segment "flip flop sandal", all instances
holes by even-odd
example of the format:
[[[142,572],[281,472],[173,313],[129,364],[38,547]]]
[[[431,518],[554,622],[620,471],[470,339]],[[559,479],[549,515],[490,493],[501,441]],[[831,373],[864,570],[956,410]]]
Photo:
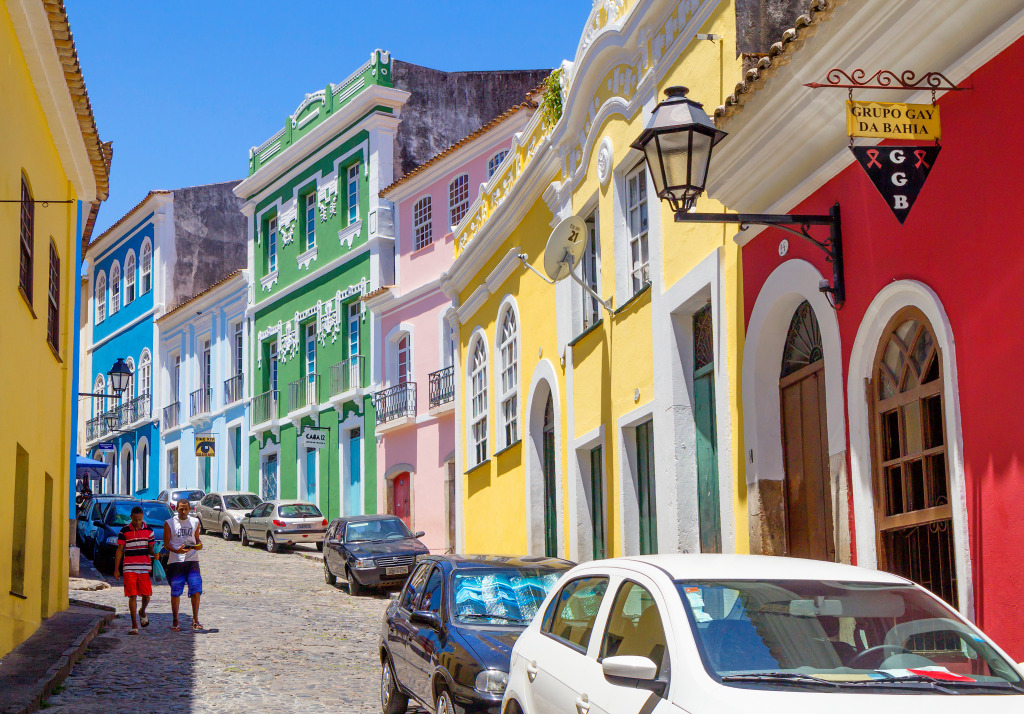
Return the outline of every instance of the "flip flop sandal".
[[[142,616],[140,620],[140,624],[142,628],[148,627],[150,623],[148,617],[144,616]]]
[[[128,634],[131,635],[138,635],[139,633],[138,629],[134,628],[133,628],[129,630]]]
[[[200,630],[204,629],[202,625],[197,621],[193,621],[192,625],[192,629],[195,630]]]
[[[179,632],[182,630],[181,629],[180,625],[172,625],[170,629],[174,632]]]

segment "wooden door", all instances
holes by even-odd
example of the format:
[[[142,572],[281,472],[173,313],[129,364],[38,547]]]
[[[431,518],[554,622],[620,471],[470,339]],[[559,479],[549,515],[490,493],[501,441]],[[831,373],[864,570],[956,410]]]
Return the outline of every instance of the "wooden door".
[[[594,559],[602,559],[606,557],[605,516],[604,482],[603,475],[604,468],[602,447],[598,446],[592,449],[590,453],[590,477],[592,536],[592,555]]]
[[[653,448],[653,421],[649,420],[638,425],[635,430],[637,471],[637,486],[640,533],[639,538],[640,554],[653,554],[658,552],[657,529],[657,515],[655,501],[654,457]]]
[[[410,490],[410,476],[408,472],[403,472],[394,478],[393,483],[394,515],[400,518],[407,526],[411,528]]]
[[[708,304],[695,313],[693,319],[694,351],[694,415],[696,442],[697,485],[699,528],[701,552],[718,553],[722,552],[720,491],[717,452],[717,426],[715,402],[712,305]]]

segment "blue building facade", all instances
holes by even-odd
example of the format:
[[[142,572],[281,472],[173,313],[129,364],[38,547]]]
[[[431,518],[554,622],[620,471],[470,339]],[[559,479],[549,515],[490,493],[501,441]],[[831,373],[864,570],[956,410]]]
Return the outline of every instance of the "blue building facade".
[[[248,323],[245,316],[248,292],[247,273],[239,269],[217,284],[170,311],[158,320],[159,354],[162,369],[158,379],[167,398],[161,412],[160,455],[163,476],[162,489],[197,488],[207,492],[245,490],[248,482],[248,460],[246,456],[249,422],[244,366],[248,358]],[[207,445],[198,449],[197,436]]]
[[[89,246],[86,253],[91,293],[88,303],[87,337],[83,368],[89,377],[90,392],[111,395],[106,398],[92,397],[90,405],[81,407],[87,411],[85,443],[87,454],[114,466],[101,490],[146,498],[155,497],[159,489],[158,466],[159,424],[154,410],[153,377],[155,369],[155,318],[159,298],[157,294],[157,259],[158,231],[169,200],[169,194],[151,193],[142,203]],[[114,393],[107,374],[117,359],[123,359],[134,374],[127,388],[119,395]]]

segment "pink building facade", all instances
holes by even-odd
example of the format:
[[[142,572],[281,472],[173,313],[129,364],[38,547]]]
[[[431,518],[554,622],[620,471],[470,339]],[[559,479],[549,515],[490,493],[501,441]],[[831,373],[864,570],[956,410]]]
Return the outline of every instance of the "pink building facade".
[[[374,382],[382,386],[376,397],[377,413],[376,440],[378,470],[378,511],[400,516],[412,530],[426,532],[422,540],[435,553],[455,550],[455,391],[452,332],[448,317],[453,304],[443,291],[439,278],[454,262],[453,228],[462,221],[470,205],[504,159],[514,136],[527,124],[536,106],[531,100],[513,108],[406,175],[381,192],[381,197],[395,204],[395,285],[384,287],[363,298],[374,320]]]

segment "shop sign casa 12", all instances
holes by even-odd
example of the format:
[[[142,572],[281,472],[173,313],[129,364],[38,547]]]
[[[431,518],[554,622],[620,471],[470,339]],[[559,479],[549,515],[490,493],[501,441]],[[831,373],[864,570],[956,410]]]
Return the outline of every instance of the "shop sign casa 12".
[[[853,153],[887,203],[898,220],[903,224],[915,202],[936,160],[941,148],[939,145],[925,146],[879,146],[872,147],[850,147]]]

